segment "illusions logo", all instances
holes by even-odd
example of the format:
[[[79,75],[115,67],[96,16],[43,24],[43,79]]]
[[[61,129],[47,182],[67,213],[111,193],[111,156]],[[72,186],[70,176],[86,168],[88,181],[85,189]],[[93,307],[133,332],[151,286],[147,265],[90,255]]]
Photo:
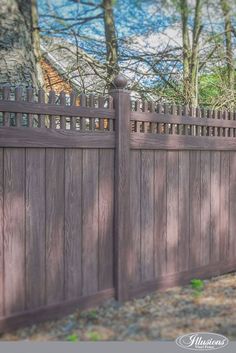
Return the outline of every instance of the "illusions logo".
[[[203,332],[199,332],[197,333],[191,333],[181,336],[176,339],[176,343],[179,347],[192,350],[212,350],[222,348],[228,345],[229,341],[225,336],[219,334],[213,333]]]

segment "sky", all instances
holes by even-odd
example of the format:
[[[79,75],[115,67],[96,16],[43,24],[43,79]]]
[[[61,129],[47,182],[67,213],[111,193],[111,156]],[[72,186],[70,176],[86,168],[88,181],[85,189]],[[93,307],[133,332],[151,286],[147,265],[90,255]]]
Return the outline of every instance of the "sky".
[[[120,41],[133,37],[139,38],[148,37],[150,32],[162,32],[168,29],[170,22],[174,19],[167,15],[163,16],[158,9],[156,2],[152,0],[116,0],[114,4],[114,13],[118,37]],[[65,24],[75,25],[75,21],[73,21],[77,13],[86,16],[96,15],[99,13],[99,9],[88,12],[91,8],[69,0],[38,0],[39,7],[40,21],[41,27],[44,33],[49,33],[53,19],[46,16],[50,13],[54,13],[65,18],[71,18],[71,21],[65,21],[57,24],[58,29],[63,28]],[[78,26],[74,26],[70,29],[79,34],[80,42],[80,46],[85,49],[89,50],[86,39],[82,39],[83,36],[103,41],[104,33],[103,23],[102,19],[96,19],[86,24]],[[93,2],[99,4],[101,0],[93,0]],[[46,21],[48,25],[44,25]],[[53,25],[55,28],[55,21]]]

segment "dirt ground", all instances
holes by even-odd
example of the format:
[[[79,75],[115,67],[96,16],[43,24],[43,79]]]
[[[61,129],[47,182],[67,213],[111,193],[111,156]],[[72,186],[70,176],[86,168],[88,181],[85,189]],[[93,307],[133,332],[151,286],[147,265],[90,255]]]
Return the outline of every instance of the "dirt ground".
[[[93,310],[83,311],[76,310],[73,314],[56,321],[51,321],[25,328],[9,333],[2,334],[0,339],[9,341],[22,340],[47,341],[53,341],[57,340],[66,341],[104,341],[108,340],[117,341],[175,340],[177,336],[191,332],[204,331],[220,333],[226,336],[230,339],[236,339],[236,273],[226,275],[217,277],[203,281],[204,285],[203,290],[199,293],[189,285],[181,287],[177,287],[161,292],[155,292],[141,299],[136,299],[128,302],[122,305],[114,300],[111,300]]]

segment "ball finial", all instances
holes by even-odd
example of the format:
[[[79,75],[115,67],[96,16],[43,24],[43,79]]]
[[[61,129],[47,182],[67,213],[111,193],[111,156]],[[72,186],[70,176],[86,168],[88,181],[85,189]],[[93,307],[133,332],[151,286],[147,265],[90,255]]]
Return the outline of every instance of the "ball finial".
[[[113,83],[114,87],[119,89],[123,89],[125,88],[127,84],[127,80],[122,74],[118,74],[114,79]]]

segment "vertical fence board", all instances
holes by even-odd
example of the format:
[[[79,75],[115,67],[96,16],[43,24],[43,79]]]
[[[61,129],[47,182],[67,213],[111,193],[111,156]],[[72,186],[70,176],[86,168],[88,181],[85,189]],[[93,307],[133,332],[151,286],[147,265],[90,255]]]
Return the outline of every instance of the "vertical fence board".
[[[167,158],[167,272],[172,273],[177,272],[178,262],[178,152],[168,151]]]
[[[229,255],[231,260],[234,260],[236,257],[236,239],[235,235],[236,225],[236,171],[236,153],[234,152],[230,152],[230,220],[229,227],[230,225],[229,236]]]
[[[210,237],[211,241],[211,263],[215,263],[219,261],[220,246],[220,188],[220,152],[211,152],[211,233]]]
[[[167,227],[166,220],[167,214],[166,215],[167,208],[166,201],[166,180],[167,176],[166,173],[166,169],[167,151],[155,151],[155,166],[154,197],[154,257],[155,275],[156,277],[164,275],[166,272],[166,266],[167,262],[166,253],[166,233]]]
[[[99,204],[98,208],[99,212],[99,290],[113,287],[113,225],[114,203],[113,197],[114,179],[114,151],[110,150],[100,149],[99,154]]]
[[[139,283],[141,280],[141,232],[140,228],[141,210],[140,206],[141,200],[140,194],[141,190],[141,177],[140,173],[141,169],[141,155],[140,151],[132,151],[130,158],[130,234],[131,242],[132,256],[130,265],[131,269],[131,281],[134,283]]]
[[[211,151],[205,151],[201,153],[201,162],[200,160],[201,166],[201,193],[200,206],[201,228],[201,239],[200,243],[201,253],[201,264],[202,266],[210,264],[210,218],[211,196],[211,182],[210,178],[211,174],[210,165],[211,156],[210,155]]]
[[[25,307],[25,149],[20,149],[10,148],[4,150],[4,257],[5,297],[5,311],[7,315],[16,312],[23,311]]]
[[[43,305],[45,300],[45,149],[26,149],[26,302],[27,308],[35,308]]]
[[[46,152],[46,289],[47,303],[50,304],[62,301],[64,297],[64,149],[47,149]]]
[[[142,273],[142,280],[151,280],[154,276],[154,256],[153,246],[154,214],[154,156],[153,151],[142,151],[141,154],[141,236],[142,234],[141,243],[141,251]]]
[[[179,236],[178,266],[180,271],[188,270],[189,258],[189,245],[190,247],[189,238],[189,189],[190,185],[189,180],[189,151],[179,151],[179,204],[178,208],[179,212],[178,214],[179,224],[178,230]]]
[[[200,224],[200,151],[190,151],[190,178],[191,182],[190,187],[190,264],[190,268],[200,267],[201,248],[200,250],[200,233],[201,229]]]
[[[82,215],[83,222],[82,243],[83,241],[82,251],[83,273],[83,295],[89,295],[97,292],[98,286],[98,150],[83,150],[83,179],[82,183],[83,197],[83,204],[82,208],[83,216]]]
[[[3,280],[4,262],[3,264],[4,258],[4,245],[3,240],[4,242],[3,223],[3,219],[4,211],[3,213],[4,200],[3,195],[4,191],[3,178],[3,150],[4,149],[0,148],[0,317],[3,316],[4,312],[4,289],[3,284],[4,286]]]
[[[82,151],[78,149],[66,149],[65,152],[65,293],[66,299],[71,299],[78,298],[82,293],[82,269],[81,258],[82,254],[81,250],[82,242],[82,221],[81,217],[82,199],[82,192],[81,188],[82,182]]]
[[[230,156],[229,152],[221,152],[221,156],[220,187],[220,218],[219,216],[220,222],[220,259],[223,260],[229,255],[228,251],[229,241],[229,198],[230,186],[229,188],[230,183],[229,179],[230,163]]]

